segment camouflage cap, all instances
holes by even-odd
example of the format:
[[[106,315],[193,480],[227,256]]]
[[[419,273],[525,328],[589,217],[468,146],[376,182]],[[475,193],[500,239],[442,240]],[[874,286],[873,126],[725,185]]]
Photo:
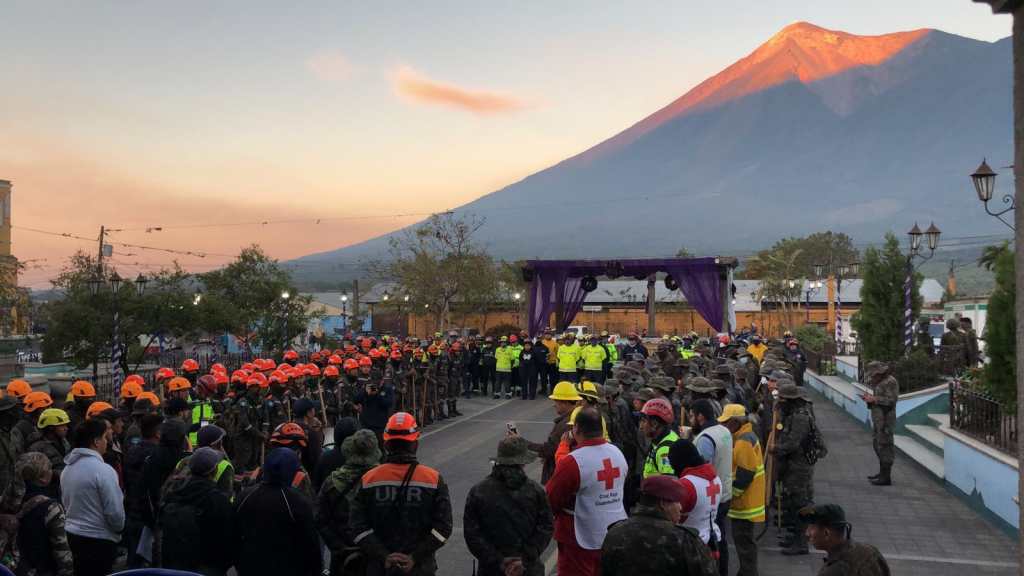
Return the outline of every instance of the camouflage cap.
[[[631,361],[627,362],[626,367],[635,370],[640,373],[644,367],[644,363],[636,360]]]
[[[714,374],[724,376],[732,376],[733,372],[730,367],[726,364],[721,364],[715,367]]]
[[[718,391],[725,391],[728,387],[726,382],[722,380],[716,378],[710,380],[710,386],[713,390]]]
[[[845,513],[842,507],[836,504],[822,504],[824,505],[811,506],[805,507],[799,510],[799,516],[809,523],[824,526],[843,526],[847,524]]]
[[[350,464],[356,466],[377,466],[380,462],[381,454],[376,435],[371,431],[367,429],[362,429],[357,431],[351,436],[345,439],[341,447],[342,453],[345,457],[346,464]]]
[[[778,398],[784,400],[802,399],[801,393],[798,387],[793,383],[788,382],[781,384],[778,388]]]
[[[651,382],[651,387],[657,390],[661,390],[667,392],[671,392],[675,390],[676,386],[675,379],[667,376],[655,376]]]
[[[496,465],[525,465],[531,463],[536,459],[536,455],[529,450],[528,442],[520,436],[515,435],[506,437],[500,441],[498,446],[497,455],[493,460]]]
[[[685,388],[688,390],[699,393],[710,393],[716,390],[708,379],[701,376],[695,376],[686,380]]]
[[[652,399],[656,396],[655,392],[649,388],[641,388],[635,395],[635,399],[640,400],[645,403]]]
[[[611,379],[606,380],[604,386],[604,394],[607,396],[617,396],[621,394],[622,390],[622,386],[620,380],[613,378],[609,378]]]
[[[868,363],[865,372],[866,376],[885,375],[891,371],[891,366],[887,363],[879,361],[872,361]]]
[[[804,401],[809,403],[813,403],[813,399],[808,388],[804,386],[800,386],[798,389],[800,397]]]

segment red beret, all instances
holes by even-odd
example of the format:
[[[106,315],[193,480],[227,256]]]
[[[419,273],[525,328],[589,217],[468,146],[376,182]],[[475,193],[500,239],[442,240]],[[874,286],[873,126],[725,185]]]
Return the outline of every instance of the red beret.
[[[664,501],[677,502],[682,502],[686,495],[686,490],[676,477],[665,475],[657,475],[646,478],[642,481],[641,490],[646,495],[657,498]]]

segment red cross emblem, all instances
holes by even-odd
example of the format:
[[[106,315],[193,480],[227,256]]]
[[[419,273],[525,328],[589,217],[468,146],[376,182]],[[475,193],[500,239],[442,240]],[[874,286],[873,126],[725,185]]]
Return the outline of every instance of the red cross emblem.
[[[706,494],[711,500],[711,504],[714,505],[716,504],[718,494],[720,494],[721,490],[721,486],[712,482],[707,486],[706,490]]]
[[[603,460],[603,468],[597,472],[597,480],[605,483],[605,490],[611,490],[614,486],[614,482],[621,474],[620,469],[612,466],[612,461],[607,458]]]

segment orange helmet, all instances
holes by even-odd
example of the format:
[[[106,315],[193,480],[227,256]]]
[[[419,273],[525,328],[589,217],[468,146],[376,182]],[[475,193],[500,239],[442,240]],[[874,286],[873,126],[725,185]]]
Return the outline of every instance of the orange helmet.
[[[7,394],[15,398],[21,398],[31,393],[33,387],[24,380],[20,379],[16,379],[9,382],[6,389]]]
[[[374,348],[370,350],[368,354],[369,354],[370,359],[379,359],[381,355],[381,353],[379,349]]]
[[[200,368],[199,364],[196,360],[192,359],[187,359],[182,362],[181,368],[182,372],[191,373],[197,372]]]
[[[145,379],[141,376],[136,374],[132,374],[127,376],[124,381],[124,383],[133,382],[139,383],[140,387],[145,388],[146,384]]]
[[[168,382],[167,387],[168,392],[174,392],[184,390],[188,390],[192,388],[191,383],[186,378],[182,377],[174,377]]]
[[[218,388],[227,388],[230,383],[229,377],[224,373],[219,372],[214,375],[215,382]]]
[[[94,386],[90,383],[84,380],[80,380],[73,383],[71,389],[71,396],[74,398],[93,398],[97,395]]]
[[[156,371],[155,379],[159,381],[174,378],[176,375],[174,371],[170,368],[166,367],[161,367]]]
[[[366,356],[363,356],[358,362],[358,366],[361,367],[371,367],[373,363],[370,357]]]
[[[260,372],[257,372],[252,375],[252,377],[260,381],[260,386],[263,388],[267,388],[269,385],[269,381],[266,375]]]
[[[368,338],[362,338],[360,341],[360,348],[364,350],[368,349],[372,346],[372,341]]]
[[[272,445],[289,447],[298,446],[305,448],[307,443],[307,436],[302,427],[295,423],[291,422],[287,422],[280,425],[276,428],[271,436],[270,441]]]
[[[39,391],[28,393],[23,397],[24,411],[28,413],[47,408],[53,405],[53,401],[49,394]]]
[[[343,361],[340,355],[335,354],[330,356],[329,355],[328,362],[330,365],[339,365],[343,363]]]
[[[344,353],[352,353],[356,351],[356,348],[354,344],[348,344],[344,346]]]
[[[137,381],[126,379],[124,383],[121,385],[120,398],[124,399],[137,398],[143,392],[143,388]]]
[[[312,362],[318,362],[321,360],[322,356],[320,352],[313,352],[310,356],[311,363]]]
[[[390,358],[393,360],[401,360],[403,357],[402,352],[399,350],[393,350],[390,354]]]
[[[247,370],[240,369],[233,372],[231,376],[231,382],[236,383],[245,383],[251,375]]]
[[[221,363],[214,363],[210,368],[210,374],[223,373],[227,373],[226,367]]]
[[[335,378],[339,376],[339,369],[335,366],[331,365],[326,367],[322,372],[324,377]]]
[[[354,359],[350,358],[345,361],[343,367],[345,371],[356,370],[359,368],[359,362]]]
[[[313,364],[307,364],[303,370],[304,375],[317,377],[321,375],[321,371],[317,365]]]
[[[272,384],[287,384],[289,379],[287,374],[279,370],[272,373],[267,381]]]
[[[246,362],[241,365],[240,369],[251,373],[254,370],[255,366],[254,364],[250,362]]]
[[[160,400],[158,396],[154,393],[149,391],[144,391],[137,397],[136,402],[145,399],[149,400],[150,404],[155,407],[160,406]]]
[[[283,353],[283,357],[285,361],[292,360],[298,360],[299,356],[297,352],[293,350],[289,350]]]
[[[383,436],[384,441],[397,440],[413,442],[419,439],[420,433],[415,419],[411,414],[404,412],[397,412],[389,418]]]
[[[101,401],[97,401],[90,405],[86,413],[86,419],[89,420],[95,417],[108,410],[112,410],[114,409],[112,405],[106,402]]]
[[[246,387],[249,388],[255,387],[264,388],[266,387],[265,383],[267,379],[262,379],[255,377],[257,376],[252,376],[246,380]]]
[[[283,363],[281,363],[277,365],[276,370],[283,371],[284,371],[288,370],[292,368],[292,364]]]

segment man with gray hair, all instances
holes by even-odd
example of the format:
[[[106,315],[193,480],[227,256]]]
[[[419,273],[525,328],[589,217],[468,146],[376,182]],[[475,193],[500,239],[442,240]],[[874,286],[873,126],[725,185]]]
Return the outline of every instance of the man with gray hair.
[[[24,499],[18,514],[19,520],[17,543],[20,554],[17,573],[28,576],[54,575],[59,576],[72,576],[74,572],[73,558],[65,530],[65,516],[62,504],[48,495],[48,489],[53,477],[53,470],[49,457],[39,452],[27,452],[20,457],[16,465],[17,475],[24,481],[26,490]]]

